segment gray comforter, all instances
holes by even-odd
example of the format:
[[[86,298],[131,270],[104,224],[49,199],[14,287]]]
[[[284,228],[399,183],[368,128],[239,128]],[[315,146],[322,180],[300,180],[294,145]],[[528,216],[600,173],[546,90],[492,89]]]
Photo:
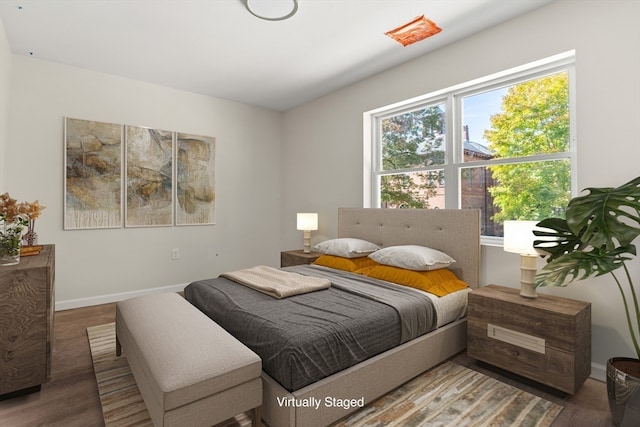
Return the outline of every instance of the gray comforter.
[[[294,391],[430,331],[436,323],[435,312],[429,298],[416,290],[353,274],[317,266],[297,266],[285,268],[302,274],[329,278],[332,284],[329,289],[278,299],[269,296],[222,277],[194,282],[185,288],[185,298],[260,356],[263,364],[263,370],[289,391]]]

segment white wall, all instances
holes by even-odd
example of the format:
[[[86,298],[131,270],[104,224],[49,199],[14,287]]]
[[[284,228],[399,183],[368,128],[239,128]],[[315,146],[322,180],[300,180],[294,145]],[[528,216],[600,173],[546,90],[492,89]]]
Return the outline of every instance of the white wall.
[[[12,59],[11,52],[5,32],[3,23],[0,19],[0,194],[4,194],[4,183],[5,169],[4,164],[5,154],[4,154],[8,139],[8,134],[10,91],[11,73]]]
[[[271,225],[280,223],[281,203],[281,113],[250,106],[22,56],[14,55],[8,138],[2,163],[6,190],[17,200],[31,201],[37,199],[47,207],[36,224],[41,243],[56,243],[56,298],[58,309],[108,300],[112,294],[145,292],[153,288],[184,284],[197,279],[209,278],[227,270],[259,264],[278,265],[281,242],[280,229]],[[63,190],[64,168],[63,120],[64,116],[98,121],[151,127],[216,137],[216,225],[203,226],[105,229],[63,231]],[[180,248],[181,260],[171,260],[171,248]]]
[[[296,210],[318,211],[320,218],[320,229],[312,234],[312,243],[337,234],[337,208],[363,205],[362,168],[363,112],[570,50],[576,49],[577,67],[578,188],[593,186],[616,186],[640,175],[640,78],[640,29],[637,19],[640,14],[640,3],[634,0],[600,1],[559,0],[539,9],[322,98],[286,112],[284,118],[285,144],[282,157],[286,166],[284,178],[283,232],[285,246],[298,247],[300,238],[293,221]],[[567,288],[545,289],[540,291],[592,302],[593,335],[592,360],[597,364],[594,374],[602,378],[601,366],[612,356],[633,356],[619,296],[614,283],[606,277],[575,284]],[[517,255],[504,253],[501,248],[483,247],[482,284],[494,283],[515,287],[519,286],[519,260]],[[631,264],[632,276],[640,282],[640,258]]]

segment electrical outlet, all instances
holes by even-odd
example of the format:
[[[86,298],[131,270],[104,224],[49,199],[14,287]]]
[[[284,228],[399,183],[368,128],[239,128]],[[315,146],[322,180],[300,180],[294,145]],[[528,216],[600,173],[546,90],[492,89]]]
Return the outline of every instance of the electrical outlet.
[[[180,258],[180,252],[179,248],[173,248],[172,251],[172,260],[179,260]]]

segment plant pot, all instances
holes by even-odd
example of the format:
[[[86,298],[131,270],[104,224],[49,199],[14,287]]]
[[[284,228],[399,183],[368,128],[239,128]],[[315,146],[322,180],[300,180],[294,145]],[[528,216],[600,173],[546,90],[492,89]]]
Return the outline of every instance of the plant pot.
[[[640,360],[632,358],[618,357],[607,360],[607,391],[609,404],[613,422],[615,426],[623,427],[640,426]]]
[[[0,231],[0,266],[19,264],[20,259],[20,253],[22,234],[22,223],[8,223],[4,220]],[[1,214],[0,218],[4,219],[4,214]]]
[[[16,255],[4,254],[0,255],[0,266],[8,266],[18,264],[20,261],[20,255],[19,253]]]
[[[0,240],[0,266],[6,266],[18,264],[20,261],[20,247],[21,247],[19,238],[8,238],[2,237]]]

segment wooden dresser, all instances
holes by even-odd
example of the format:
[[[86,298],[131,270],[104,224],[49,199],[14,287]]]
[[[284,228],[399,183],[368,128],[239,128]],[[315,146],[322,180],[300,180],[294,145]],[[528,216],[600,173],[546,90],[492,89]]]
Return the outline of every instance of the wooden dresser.
[[[0,267],[0,395],[16,392],[39,390],[41,384],[49,380],[51,372],[51,355],[53,342],[54,310],[55,245],[45,245],[40,254],[21,258],[18,265]]]
[[[467,325],[468,329],[468,355],[474,358],[573,395],[591,373],[591,303],[541,294],[535,299],[521,297],[518,289],[490,285],[475,290],[469,294]]]

